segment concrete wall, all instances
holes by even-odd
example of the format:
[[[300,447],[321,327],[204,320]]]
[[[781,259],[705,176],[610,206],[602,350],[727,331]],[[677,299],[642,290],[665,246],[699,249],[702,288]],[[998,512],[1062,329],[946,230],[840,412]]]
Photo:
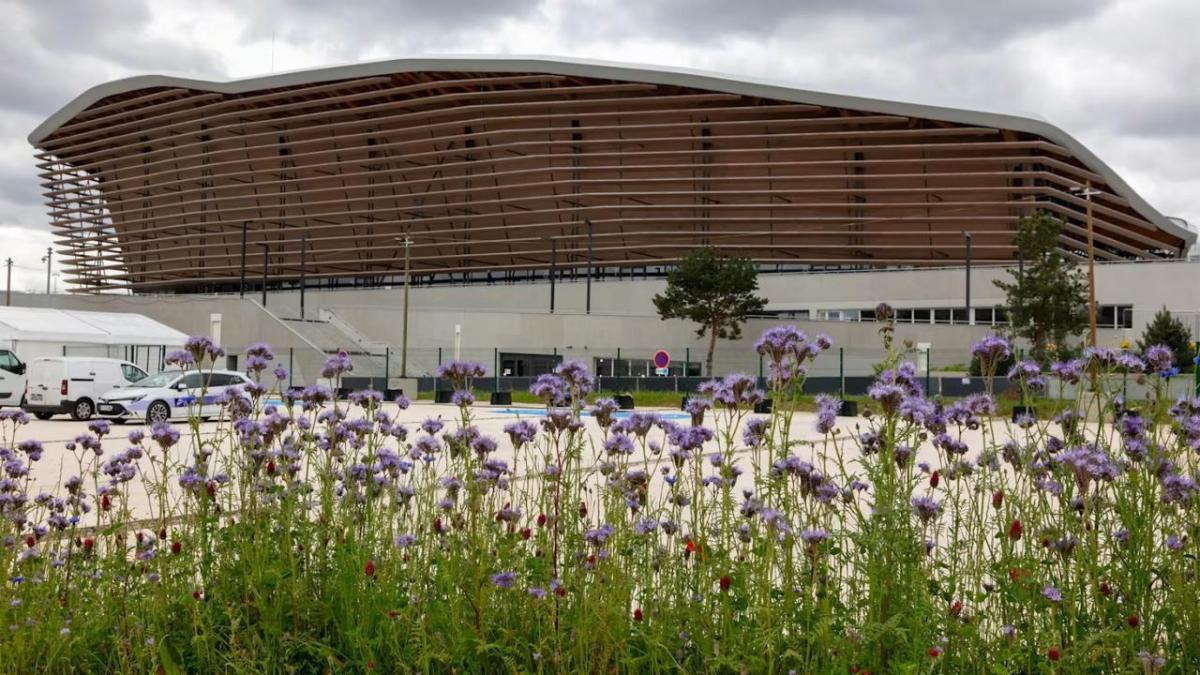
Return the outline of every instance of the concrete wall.
[[[592,314],[584,314],[586,285],[581,281],[556,284],[556,313],[549,314],[549,283],[508,285],[411,288],[409,334],[409,374],[424,374],[436,367],[439,347],[443,359],[453,355],[456,325],[461,327],[460,355],[490,363],[496,351],[550,352],[554,350],[583,359],[623,357],[648,359],[658,349],[668,349],[674,361],[702,361],[707,344],[687,321],[659,321],[650,299],[665,287],[663,279],[592,282]],[[295,369],[305,382],[316,371],[323,355],[277,319],[299,317],[299,292],[271,292],[265,312],[254,299],[229,296],[57,296],[14,294],[14,304],[143,313],[188,334],[208,334],[210,314],[222,315],[222,343],[236,351],[255,341],[267,341],[282,353],[292,349]],[[763,274],[759,283],[771,310],[868,309],[885,300],[898,307],[962,307],[964,270],[960,269],[797,274]],[[1133,304],[1134,327],[1126,330],[1100,330],[1100,342],[1115,346],[1122,338],[1136,339],[1155,310],[1165,305],[1200,332],[1200,263],[1098,264],[1097,293],[1100,304]],[[322,309],[335,313],[372,341],[392,345],[388,369],[397,374],[403,314],[402,288],[307,292],[305,317],[315,320]],[[966,363],[969,344],[994,329],[986,326],[902,324],[897,331],[898,340],[931,344],[934,367]],[[865,373],[881,355],[877,324],[871,322],[793,321],[809,334],[829,333],[844,350],[848,373]],[[719,371],[757,372],[758,362],[750,347],[762,330],[781,321],[753,320],[745,327],[743,340],[719,342],[715,361]],[[972,269],[972,304],[979,308],[1003,303],[1003,297],[992,281],[1008,277],[1003,268]],[[813,374],[837,373],[836,355],[819,363]]]

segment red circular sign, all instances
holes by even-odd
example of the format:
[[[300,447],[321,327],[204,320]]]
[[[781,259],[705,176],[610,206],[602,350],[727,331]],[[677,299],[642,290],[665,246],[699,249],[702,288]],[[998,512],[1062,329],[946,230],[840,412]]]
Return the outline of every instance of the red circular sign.
[[[653,357],[653,362],[656,368],[667,368],[670,362],[670,355],[664,350],[658,350]]]

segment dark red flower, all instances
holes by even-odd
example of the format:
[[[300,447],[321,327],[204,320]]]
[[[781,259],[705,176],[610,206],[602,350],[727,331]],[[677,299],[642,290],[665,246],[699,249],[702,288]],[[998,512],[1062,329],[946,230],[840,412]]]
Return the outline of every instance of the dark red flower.
[[[938,658],[942,652],[941,648],[934,646],[929,651],[929,656],[934,659]]]
[[[36,545],[37,542],[35,537],[32,535],[28,535],[25,540],[27,547],[32,548]]]
[[[206,493],[208,497],[213,498],[215,497],[216,488],[216,484],[212,481],[206,482]]]
[[[1021,523],[1018,519],[1014,519],[1010,525],[1008,532],[1008,536],[1011,540],[1016,541],[1021,539],[1023,532],[1023,527]]]
[[[536,522],[538,527],[544,527],[547,521],[547,517],[544,513],[540,513],[537,518]]]
[[[586,503],[581,501],[579,507],[579,516],[582,518],[586,518],[588,511]]]
[[[731,585],[731,577],[728,575],[724,575],[720,578],[719,583],[720,589],[723,591],[727,591]]]
[[[273,476],[276,472],[276,465],[273,460],[269,460],[267,464],[266,469],[267,474]]]
[[[201,592],[198,590],[194,590],[192,594],[193,599],[196,600],[200,600],[201,598]]]
[[[960,616],[962,611],[963,606],[961,600],[955,600],[952,604],[950,608],[950,615],[956,617]]]
[[[560,597],[565,597],[567,593],[565,586],[559,584],[555,589],[555,593]]]
[[[369,559],[366,563],[364,569],[365,575],[372,578],[375,574],[376,568],[373,560]]]
[[[1136,628],[1139,626],[1140,622],[1139,616],[1136,614],[1131,614],[1127,619],[1128,625],[1132,628]]]
[[[1003,503],[1004,497],[1004,490],[998,490],[993,493],[992,498],[992,504],[995,509],[1000,509]]]
[[[635,621],[640,622],[643,620],[643,610],[639,607],[633,611],[633,617]]]
[[[395,620],[398,616],[398,611],[393,609],[387,612],[387,616],[391,619]]]
[[[158,538],[161,540],[165,540],[167,537],[167,531],[165,527],[160,527],[160,530],[158,532]]]
[[[144,539],[144,533],[140,530],[135,533],[135,537],[136,541],[140,544],[143,543]]]
[[[176,540],[171,543],[171,550],[173,554],[180,554],[182,546],[180,541]]]
[[[367,670],[374,670],[375,668],[375,663],[372,659],[368,659],[366,666]]]
[[[101,497],[101,503],[100,503],[102,510],[107,511],[111,509],[111,501],[110,496],[106,494]]]
[[[935,470],[931,475],[929,480],[929,484],[931,488],[937,488],[939,484],[940,480],[940,472]]]
[[[1111,594],[1111,589],[1110,585],[1106,582],[1102,582],[1099,589],[1102,594],[1107,597]]]
[[[82,546],[86,552],[91,552],[94,546],[94,540],[91,538],[85,538],[82,542]]]
[[[532,533],[530,528],[526,527],[520,530],[520,534],[523,540],[527,540],[530,538]]]
[[[1051,647],[1047,653],[1048,658],[1053,662],[1058,662],[1061,656],[1059,649],[1056,647]]]

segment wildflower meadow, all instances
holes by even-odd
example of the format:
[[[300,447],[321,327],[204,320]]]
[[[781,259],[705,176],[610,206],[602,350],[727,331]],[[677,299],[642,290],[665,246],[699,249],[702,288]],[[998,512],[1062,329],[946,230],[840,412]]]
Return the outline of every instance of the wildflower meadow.
[[[494,438],[481,430],[471,382],[487,375],[483,364],[449,361],[438,373],[458,390],[444,416],[403,422],[421,407],[365,390],[340,401],[323,385],[290,392],[268,346],[252,346],[245,361],[259,384],[224,392],[222,420],[123,429],[98,420],[56,456],[35,439],[24,412],[0,412],[0,565],[4,570],[0,625],[0,672],[292,672],[1155,673],[1200,673],[1200,598],[1196,559],[1200,398],[1167,399],[1172,353],[1154,346],[1140,354],[1094,348],[1077,360],[1044,367],[1030,360],[997,374],[1014,350],[1003,337],[987,337],[972,349],[988,378],[1010,377],[1040,412],[1008,421],[988,393],[948,402],[928,397],[888,322],[879,332],[888,354],[860,417],[840,417],[840,401],[823,396],[815,416],[795,410],[807,370],[832,344],[785,325],[766,331],[755,346],[768,365],[764,379],[734,375],[705,384],[681,414],[618,411],[614,401],[595,397],[593,376],[583,364],[567,360],[530,387],[546,406],[512,418]],[[224,352],[207,338],[194,338],[170,360],[178,368],[210,370]],[[1148,400],[1126,402],[1103,375],[1119,371],[1152,384]],[[38,463],[62,461],[57,490],[35,490],[31,471]],[[323,374],[334,385],[354,364],[342,354],[329,359]],[[771,415],[752,413],[764,397],[773,402]]]

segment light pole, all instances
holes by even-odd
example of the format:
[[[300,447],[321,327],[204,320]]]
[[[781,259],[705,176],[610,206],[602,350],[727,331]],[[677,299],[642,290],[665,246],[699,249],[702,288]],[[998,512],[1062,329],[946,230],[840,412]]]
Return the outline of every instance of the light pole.
[[[410,267],[410,250],[412,239],[406,236],[395,238],[404,246],[404,280],[403,305],[401,360],[401,378],[406,378],[408,333],[409,307]]]
[[[1097,328],[1094,259],[1093,195],[1103,194],[1100,190],[1093,189],[1089,179],[1083,188],[1072,188],[1071,192],[1077,195],[1085,197],[1087,202],[1086,214],[1087,228],[1088,283],[1089,287],[1089,338],[1091,347],[1096,347],[1097,341]]]
[[[965,307],[968,326],[974,324],[971,305],[971,274],[972,252],[972,233],[968,231],[963,231],[962,233],[965,239],[966,248],[965,253]]]
[[[593,269],[593,225],[589,218],[585,220],[587,227],[587,248],[587,267],[586,290],[586,300],[585,313],[590,315],[591,305],[591,292]]]
[[[262,248],[263,255],[262,298],[261,303],[264,309],[267,307],[267,285],[269,270],[269,253],[268,244],[264,242],[256,242],[256,245]]]
[[[7,274],[6,277],[6,292],[5,296],[6,300],[6,306],[11,306],[11,280],[12,274],[13,260],[11,257],[6,259]]]
[[[243,221],[242,227],[241,248],[241,263],[239,289],[239,298],[244,297],[245,286],[246,282],[246,267],[247,243],[248,221]]]
[[[52,248],[48,247],[46,255],[40,260],[46,263],[47,267],[46,288],[46,294],[51,295],[51,277],[52,255]]]
[[[302,235],[300,254],[300,317],[302,321],[305,317],[305,298],[306,276],[307,233]]]
[[[557,241],[554,237],[550,237],[551,247],[551,262],[549,274],[550,276],[550,300],[549,311],[552,315],[555,310],[555,291],[557,259]]]

